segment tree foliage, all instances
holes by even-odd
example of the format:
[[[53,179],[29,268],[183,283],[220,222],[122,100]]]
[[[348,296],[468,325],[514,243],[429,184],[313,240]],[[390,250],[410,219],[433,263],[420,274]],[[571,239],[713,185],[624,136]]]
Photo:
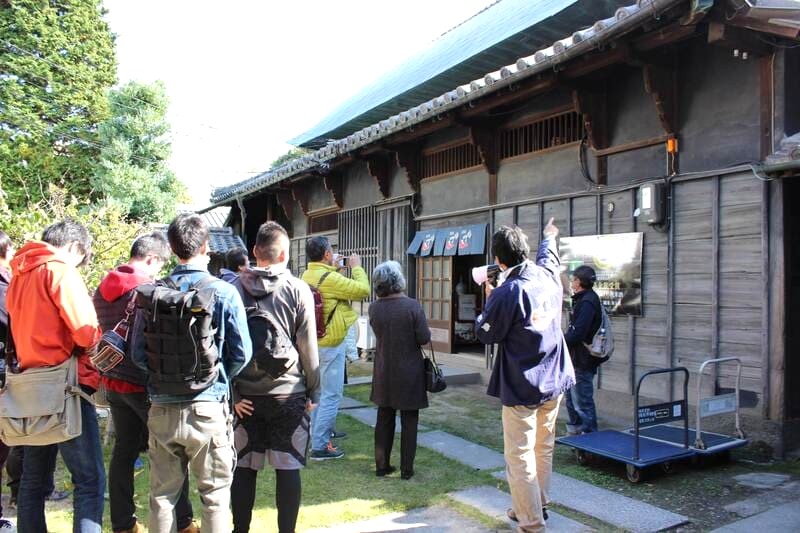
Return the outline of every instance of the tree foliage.
[[[292,148],[284,154],[275,159],[271,164],[270,169],[274,169],[288,162],[301,157],[308,154],[312,153],[312,151],[308,149],[299,147]]]
[[[168,104],[165,88],[161,82],[148,85],[134,82],[129,83],[108,93],[112,116],[99,126],[99,137],[101,145],[100,162],[92,182],[95,192],[112,204],[120,207],[130,219],[148,222],[166,222],[174,216],[176,203],[183,201],[186,197],[185,187],[180,183],[166,164],[172,150],[167,135],[170,127],[166,119]]]
[[[18,248],[28,241],[40,239],[44,229],[52,223],[69,217],[86,226],[92,237],[92,259],[90,265],[82,269],[82,274],[88,287],[93,290],[108,271],[128,260],[132,241],[147,229],[140,223],[133,223],[128,221],[119,206],[109,205],[97,206],[68,195],[65,190],[51,185],[40,202],[29,206],[25,211],[13,213],[0,196],[0,229],[7,233]]]
[[[58,184],[71,193],[83,198],[89,195],[93,162],[98,154],[97,125],[108,116],[107,89],[114,83],[116,76],[116,62],[112,34],[102,17],[101,0],[9,0],[0,4],[0,183],[12,208],[23,208],[30,201],[36,203],[46,196],[50,184]]]

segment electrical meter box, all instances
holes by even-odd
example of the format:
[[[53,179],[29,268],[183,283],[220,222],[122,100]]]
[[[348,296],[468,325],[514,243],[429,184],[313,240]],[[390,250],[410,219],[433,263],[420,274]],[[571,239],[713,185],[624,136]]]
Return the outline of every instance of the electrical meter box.
[[[639,205],[640,215],[649,225],[664,224],[667,214],[667,187],[665,183],[657,182],[643,185],[639,187]]]

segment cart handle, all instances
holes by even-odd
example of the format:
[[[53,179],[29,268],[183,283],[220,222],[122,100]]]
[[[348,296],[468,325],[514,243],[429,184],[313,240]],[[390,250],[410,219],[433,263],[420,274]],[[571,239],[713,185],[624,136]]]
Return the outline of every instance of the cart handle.
[[[634,449],[634,460],[639,460],[639,456],[640,448],[639,443],[640,439],[639,416],[639,401],[641,385],[645,378],[654,375],[660,374],[681,372],[684,374],[683,391],[683,405],[681,414],[684,422],[684,446],[687,450],[689,446],[688,415],[686,412],[688,404],[688,390],[689,372],[686,367],[669,368],[657,369],[646,372],[638,380],[635,392],[634,419],[635,438]]]
[[[705,449],[706,447],[701,435],[701,392],[705,367],[711,364],[718,366],[722,363],[731,362],[735,362],[737,366],[737,372],[735,388],[735,424],[736,434],[738,438],[743,439],[744,435],[740,426],[739,404],[740,400],[740,386],[742,365],[739,357],[723,357],[704,361],[700,366],[698,373],[697,399],[696,432],[695,447],[699,449]]]

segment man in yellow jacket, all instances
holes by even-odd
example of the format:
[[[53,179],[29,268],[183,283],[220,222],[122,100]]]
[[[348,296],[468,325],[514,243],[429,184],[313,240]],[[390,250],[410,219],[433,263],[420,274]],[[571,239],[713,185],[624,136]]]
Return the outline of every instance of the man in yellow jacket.
[[[307,241],[306,252],[309,263],[301,278],[310,286],[318,289],[323,299],[323,313],[326,324],[326,335],[318,339],[321,392],[319,406],[312,413],[312,446],[310,458],[318,461],[343,457],[344,453],[341,449],[334,447],[330,441],[343,391],[346,345],[345,340],[348,330],[356,321],[359,315],[351,306],[349,302],[363,300],[370,296],[369,278],[361,265],[360,257],[355,253],[348,258],[347,265],[351,269],[352,279],[341,274],[340,270],[344,265],[338,264],[339,258],[333,253],[329,240],[323,236],[317,236]]]

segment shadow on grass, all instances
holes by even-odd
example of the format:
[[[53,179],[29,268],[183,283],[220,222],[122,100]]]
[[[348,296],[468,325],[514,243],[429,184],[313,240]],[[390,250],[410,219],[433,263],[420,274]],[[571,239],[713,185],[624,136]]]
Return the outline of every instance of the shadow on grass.
[[[410,480],[400,480],[399,473],[400,439],[395,440],[392,463],[398,467],[398,472],[384,478],[375,477],[374,470],[373,429],[340,413],[336,428],[348,433],[348,437],[338,442],[346,454],[342,459],[319,462],[311,461],[302,472],[302,502],[297,525],[298,531],[329,526],[437,504],[448,504],[447,493],[472,486],[484,484],[498,486],[500,482],[483,472],[478,472],[427,449],[418,448],[415,464],[415,476]],[[277,531],[277,512],[275,506],[275,477],[272,468],[267,468],[259,473],[251,532]],[[149,481],[146,455],[142,455],[147,467],[135,473],[135,499],[139,521],[146,525],[149,514]],[[71,502],[56,510],[48,508],[48,527],[52,533],[69,532],[72,528]],[[191,496],[196,518],[199,522],[202,507],[192,479]],[[68,473],[60,463],[57,485],[71,488],[67,482]],[[111,532],[109,508],[106,501],[103,532]],[[104,448],[107,466],[111,449],[110,445]]]

